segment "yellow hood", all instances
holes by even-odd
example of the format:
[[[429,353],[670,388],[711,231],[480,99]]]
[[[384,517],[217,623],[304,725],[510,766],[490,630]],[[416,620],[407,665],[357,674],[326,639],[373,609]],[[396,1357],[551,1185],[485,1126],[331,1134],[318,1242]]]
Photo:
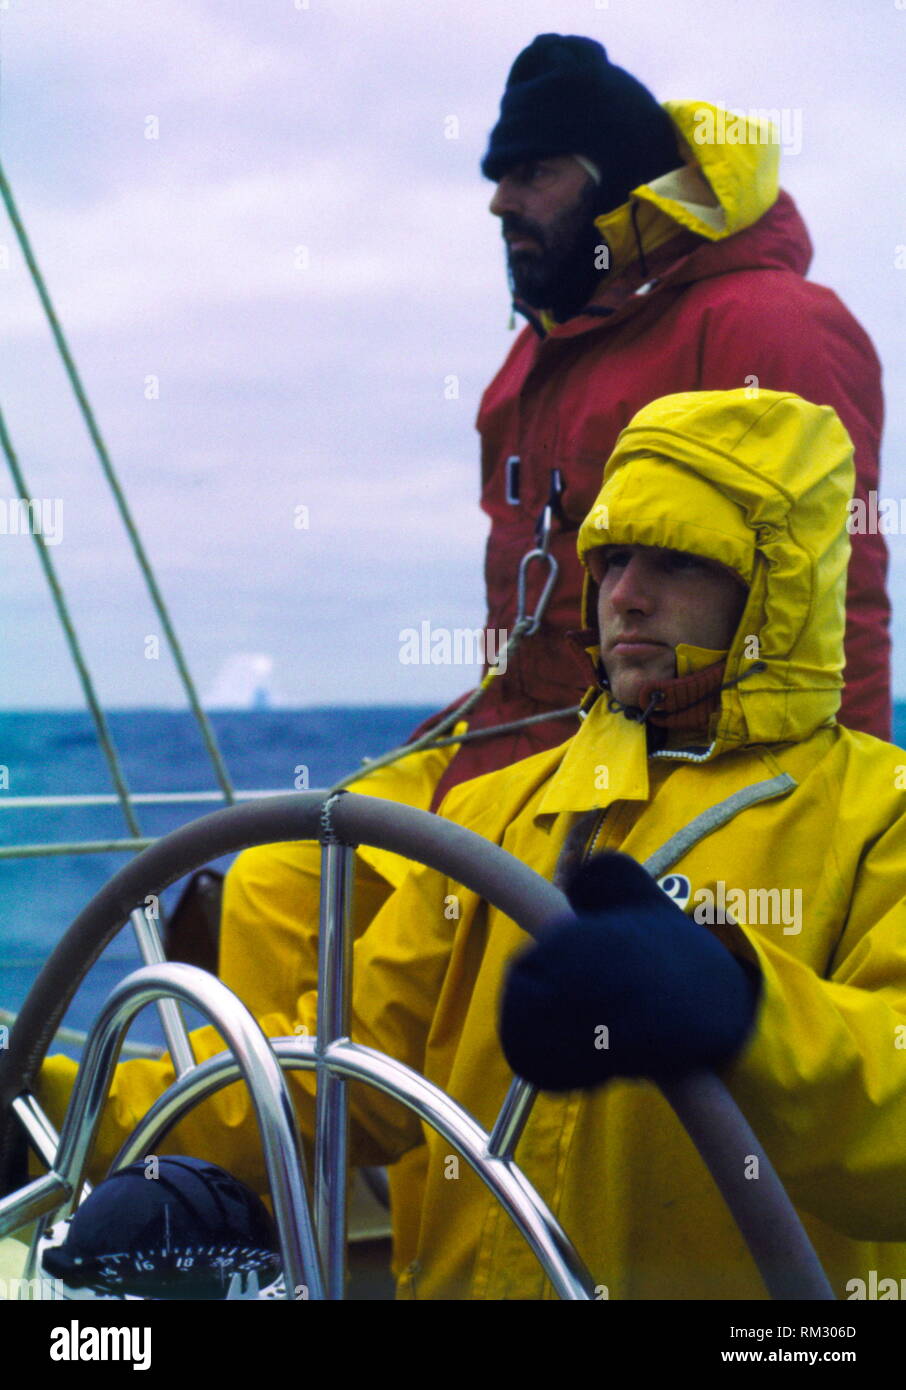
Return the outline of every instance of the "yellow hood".
[[[639,241],[649,254],[683,228],[715,242],[753,225],[776,201],[779,190],[779,144],[776,129],[767,120],[739,117],[709,103],[690,101],[664,102],[664,108],[675,125],[684,166],[634,190],[628,202],[596,219],[595,224],[610,248],[610,272],[619,273],[639,255]]]
[[[727,659],[725,682],[720,711],[711,722],[712,756],[732,746],[802,740],[820,726],[834,722],[842,685],[846,582],[850,545],[846,527],[847,505],[853,489],[852,442],[832,408],[814,405],[791,393],[741,390],[667,395],[641,410],[621,433],[605,469],[602,490],[579,531],[578,552],[583,564],[589,551],[602,545],[635,544],[688,551],[731,567],[750,585],[749,599]],[[583,601],[585,619],[593,618],[595,587],[587,576]]]

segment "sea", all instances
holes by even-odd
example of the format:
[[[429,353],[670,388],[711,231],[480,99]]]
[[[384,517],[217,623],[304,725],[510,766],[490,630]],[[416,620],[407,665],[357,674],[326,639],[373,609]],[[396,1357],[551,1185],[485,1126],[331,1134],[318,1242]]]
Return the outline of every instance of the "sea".
[[[209,717],[235,788],[289,793],[307,783],[310,790],[328,786],[362,765],[362,759],[379,755],[403,742],[434,708],[398,707],[274,709],[211,712]],[[109,794],[114,789],[88,713],[80,711],[0,712],[0,845],[53,844],[129,838],[120,807],[15,808],[10,797]],[[126,853],[69,854],[64,857],[0,859],[0,1010],[17,1011],[47,956],[89,900],[126,861]],[[109,728],[131,793],[217,790],[217,783],[197,725],[188,711],[131,710],[108,713]],[[125,928],[88,974],[65,1018],[65,1026],[85,1031],[114,983],[141,963],[130,926]],[[135,809],[143,837],[159,836],[218,807],[216,803],[191,806],[140,806]],[[152,1007],[138,1017],[129,1038],[154,1044],[162,1041]],[[161,896],[164,912],[174,904],[184,884],[175,884]],[[56,1049],[78,1056],[78,1049],[66,1044]],[[228,857],[215,865],[223,871],[231,861]]]
[[[278,709],[214,712],[209,716],[236,789],[286,792],[308,783],[310,789],[328,786],[363,762],[400,744],[433,709],[399,705],[395,707]],[[81,711],[0,712],[0,845],[25,845],[125,838],[129,835],[118,806],[24,809],[9,804],[9,798],[24,796],[108,794],[113,790],[89,714]],[[46,858],[0,859],[0,1009],[15,1012],[27,994],[44,960],[79,912],[126,860],[122,852]],[[131,792],[215,791],[217,785],[198,729],[190,713],[156,710],[110,712],[109,726]],[[67,1027],[86,1030],[112,986],[141,961],[127,926],[86,976],[65,1019]],[[168,805],[136,808],[143,836],[159,836],[217,807],[210,805],[179,807]],[[143,1042],[162,1042],[153,1008],[137,1019],[130,1037]],[[894,743],[906,747],[906,703],[895,705]],[[162,895],[164,911],[175,902],[183,884],[176,884]],[[59,1049],[78,1055],[70,1044]],[[223,870],[230,860],[216,863]]]

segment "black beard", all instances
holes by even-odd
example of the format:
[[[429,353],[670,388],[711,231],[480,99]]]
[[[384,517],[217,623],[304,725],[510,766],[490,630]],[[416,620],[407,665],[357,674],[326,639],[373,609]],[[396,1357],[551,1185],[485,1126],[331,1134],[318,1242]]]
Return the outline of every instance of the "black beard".
[[[591,297],[605,269],[595,265],[603,241],[593,222],[600,213],[598,206],[599,189],[593,183],[584,189],[576,205],[560,214],[545,231],[536,223],[508,212],[502,216],[502,231],[505,236],[522,234],[536,241],[541,250],[512,253],[507,246],[507,260],[511,286],[515,296],[536,309],[548,309],[560,323],[578,313]]]

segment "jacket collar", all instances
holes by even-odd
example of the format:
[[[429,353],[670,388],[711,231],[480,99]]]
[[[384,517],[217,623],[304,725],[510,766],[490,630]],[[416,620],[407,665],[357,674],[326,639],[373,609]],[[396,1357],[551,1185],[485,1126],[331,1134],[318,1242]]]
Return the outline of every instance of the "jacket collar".
[[[695,233],[677,226],[675,235],[644,258],[644,266],[637,256],[620,272],[605,275],[588,305],[578,314],[561,324],[517,299],[513,301],[513,309],[525,317],[540,339],[568,339],[596,330],[618,318],[622,319],[644,308],[650,298],[670,288],[744,269],[787,269],[804,276],[812,260],[812,243],[793,199],[782,191],[771,208],[753,226],[718,241],[707,241]]]
[[[647,735],[645,727],[608,711],[606,699],[598,699],[578,731],[566,746],[565,756],[549,782],[535,817],[605,808],[617,800],[647,801],[649,794],[649,773]]]

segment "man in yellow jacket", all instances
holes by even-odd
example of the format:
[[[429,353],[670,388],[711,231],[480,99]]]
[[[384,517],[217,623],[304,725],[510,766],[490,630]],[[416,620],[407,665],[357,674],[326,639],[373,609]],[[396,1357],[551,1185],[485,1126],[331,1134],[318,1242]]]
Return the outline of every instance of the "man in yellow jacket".
[[[414,868],[356,945],[353,1038],[414,1066],[490,1127],[512,1078],[497,1035],[502,994],[505,1045],[516,1063],[544,1085],[516,1154],[611,1299],[759,1299],[766,1295],[748,1252],[700,1157],[651,1078],[706,1064],[717,1068],[777,1167],[839,1298],[858,1280],[906,1277],[906,754],[838,724],[853,449],[833,410],[785,393],[730,391],[669,396],[641,410],[624,430],[606,467],[602,491],[579,531],[578,550],[588,570],[584,615],[599,627],[590,647],[604,688],[567,744],[453,789],[440,813],[486,836],[550,879],[587,861],[581,907],[594,950],[563,927],[525,957],[527,939],[511,920],[434,871]],[[522,1240],[470,1170],[450,1181],[445,1142],[430,1134],[401,1249],[400,1295],[421,1298],[540,1299],[553,1294]],[[257,1183],[264,1177],[246,1096],[233,1086],[186,1119],[167,1140]],[[389,1162],[424,1140],[420,1124],[395,1103],[360,1089],[353,1102],[353,1152],[359,1162]],[[173,1075],[166,1061],[121,1064],[101,1130],[96,1169],[111,1159],[125,1134]],[[660,895],[624,876],[619,901],[595,898],[596,855],[617,849],[658,877]],[[68,1059],[52,1058],[43,1069],[39,1096],[59,1122],[75,1069]],[[316,996],[308,991],[292,1012],[260,1019],[271,1037],[315,1027]],[[305,1133],[313,1123],[312,1078],[295,1072],[291,1082]],[[194,1034],[199,1057],[220,1050],[211,1028]],[[612,1055],[595,1047],[591,1029],[611,1024]]]

